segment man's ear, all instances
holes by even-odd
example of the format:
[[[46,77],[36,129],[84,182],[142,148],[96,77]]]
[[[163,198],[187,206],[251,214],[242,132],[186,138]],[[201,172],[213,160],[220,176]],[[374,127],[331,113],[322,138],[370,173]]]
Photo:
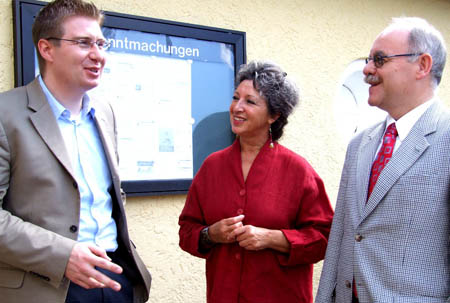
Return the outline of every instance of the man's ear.
[[[40,54],[44,60],[49,62],[53,62],[53,52],[55,47],[52,43],[45,39],[40,39],[38,42],[37,47]]]
[[[426,53],[421,55],[420,56],[417,60],[418,64],[418,69],[416,73],[416,79],[420,80],[424,78],[430,74],[433,62],[433,60],[430,54]]]

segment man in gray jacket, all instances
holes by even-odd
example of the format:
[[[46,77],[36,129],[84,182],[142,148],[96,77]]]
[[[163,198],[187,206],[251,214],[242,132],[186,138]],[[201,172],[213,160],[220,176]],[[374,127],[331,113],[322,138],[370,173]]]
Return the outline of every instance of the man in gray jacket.
[[[450,303],[449,227],[450,223],[450,117],[440,104],[435,93],[440,82],[446,59],[446,50],[442,35],[422,18],[395,18],[375,40],[363,71],[369,86],[369,104],[384,110],[388,113],[386,120],[358,134],[349,144],[342,174],[336,208],[316,301],[318,303],[382,302],[425,303]]]

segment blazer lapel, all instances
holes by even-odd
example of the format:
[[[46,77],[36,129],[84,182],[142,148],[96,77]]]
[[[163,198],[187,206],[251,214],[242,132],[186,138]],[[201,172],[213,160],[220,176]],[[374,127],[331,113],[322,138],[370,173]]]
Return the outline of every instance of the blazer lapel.
[[[114,187],[115,192],[119,200],[121,195],[120,190],[120,183],[118,163],[118,156],[116,153],[115,143],[111,141],[115,139],[115,133],[109,134],[109,132],[113,132],[113,126],[109,126],[109,121],[101,109],[101,105],[96,102],[95,120],[96,124],[103,147],[104,151],[108,164]],[[122,205],[119,206],[122,208]]]
[[[116,199],[113,198],[113,216],[116,221],[119,236],[124,239],[124,244],[128,247],[129,243],[127,223],[124,206],[125,199],[122,195],[120,180],[119,176],[118,159],[117,151],[115,144],[112,140],[116,140],[115,127],[110,123],[114,123],[114,116],[108,117],[104,108],[104,105],[91,99],[95,104],[95,121],[109,167],[110,172],[113,184],[113,189]]]
[[[35,112],[30,115],[30,120],[43,140],[55,156],[67,171],[73,176],[74,176],[69,156],[66,150],[65,144],[52,110],[43,92],[37,79],[36,79],[27,86],[27,92],[29,103],[29,108]]]
[[[426,137],[436,131],[437,125],[439,118],[439,113],[441,110],[439,104],[435,103],[428,108],[426,112],[419,119],[413,127],[410,132],[381,173],[378,179],[374,189],[363,211],[361,221],[365,219],[376,207],[392,187],[405,172],[409,170],[430,145]]]
[[[359,214],[362,214],[366,204],[367,198],[369,181],[371,169],[375,154],[380,141],[384,133],[385,126],[385,122],[381,123],[375,127],[366,135],[362,139],[360,147],[358,151],[357,174],[357,185],[358,201],[357,199]]]
[[[108,131],[111,131],[109,127],[107,126],[108,122],[104,115],[101,111],[96,110],[95,115],[95,120],[104,149],[105,154],[112,174],[114,176],[118,174],[117,159],[113,142],[111,142],[111,136],[108,135]]]

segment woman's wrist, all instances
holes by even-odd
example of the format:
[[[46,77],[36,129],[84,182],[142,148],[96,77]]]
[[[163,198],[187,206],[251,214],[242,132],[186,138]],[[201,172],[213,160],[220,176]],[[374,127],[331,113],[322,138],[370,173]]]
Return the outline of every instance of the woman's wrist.
[[[270,230],[268,235],[270,244],[269,243],[270,248],[277,250],[284,253],[288,253],[290,249],[290,244],[284,234],[281,230]]]
[[[209,227],[205,227],[200,231],[199,244],[199,251],[202,252],[206,252],[210,250],[216,243],[210,238],[209,233]]]

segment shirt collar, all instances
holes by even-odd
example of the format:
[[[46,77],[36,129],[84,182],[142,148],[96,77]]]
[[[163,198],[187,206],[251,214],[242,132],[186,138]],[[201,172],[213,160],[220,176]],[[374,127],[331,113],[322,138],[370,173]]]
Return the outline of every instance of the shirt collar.
[[[419,119],[432,104],[437,101],[437,97],[434,97],[429,100],[418,106],[404,115],[399,119],[397,121],[388,114],[386,121],[385,131],[390,124],[395,123],[399,138],[402,142],[406,138],[412,128]]]
[[[67,109],[54,97],[45,84],[40,74],[38,78],[40,84],[52,110],[57,120],[61,116],[70,119],[71,115],[70,111]],[[86,117],[89,113],[93,118],[95,115],[95,109],[91,105],[91,101],[88,95],[84,94],[82,101],[82,107],[80,115],[82,117]]]

